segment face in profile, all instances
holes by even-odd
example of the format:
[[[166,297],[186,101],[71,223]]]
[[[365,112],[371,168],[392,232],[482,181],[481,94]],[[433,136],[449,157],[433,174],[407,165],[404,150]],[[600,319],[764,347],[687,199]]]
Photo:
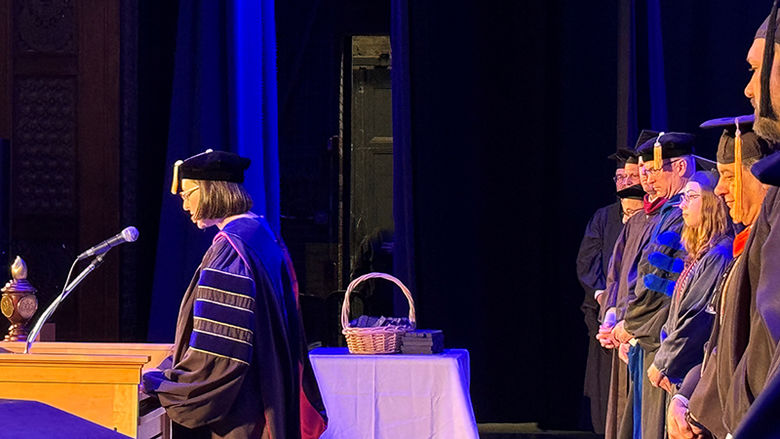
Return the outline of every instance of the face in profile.
[[[638,164],[634,163],[627,163],[624,165],[625,181],[625,187],[629,187],[640,183],[639,169]]]
[[[673,191],[674,181],[675,164],[678,160],[664,160],[661,168],[655,168],[653,162],[649,161],[644,163],[646,171],[648,184],[656,195],[660,197],[670,198],[674,195]]]
[[[734,163],[728,164],[717,163],[717,167],[719,175],[719,179],[714,191],[716,195],[720,196],[728,207],[731,218],[739,218],[738,212],[735,211],[735,180]]]
[[[640,160],[638,167],[639,173],[639,181],[644,191],[652,197],[656,196],[655,195],[655,191],[648,181],[648,175],[647,168],[644,162]]]
[[[756,120],[754,124],[754,130],[759,136],[775,143],[780,142],[780,120],[760,116],[761,87],[760,82],[761,72],[763,68],[763,55],[765,43],[765,39],[755,39],[748,52],[747,59],[752,75],[744,91],[745,96],[749,99],[754,109]],[[773,72],[780,71],[777,64],[780,63],[780,45],[775,44],[775,55],[772,68],[773,74],[770,77],[770,102],[775,114],[779,117],[778,109],[780,109],[780,75]]]
[[[680,207],[685,225],[689,227],[696,227],[700,225],[702,220],[702,190],[700,184],[694,181],[690,181],[686,185],[683,190],[682,200],[679,207]]]
[[[626,187],[625,180],[626,182],[626,174],[623,168],[618,168],[615,172],[614,180],[616,185],[616,191],[620,191]]]
[[[207,228],[210,224],[206,224],[206,220],[198,219],[198,207],[200,203],[201,191],[197,181],[189,179],[182,179],[180,196],[182,200],[182,206],[183,210],[189,213],[191,221],[201,229]]]

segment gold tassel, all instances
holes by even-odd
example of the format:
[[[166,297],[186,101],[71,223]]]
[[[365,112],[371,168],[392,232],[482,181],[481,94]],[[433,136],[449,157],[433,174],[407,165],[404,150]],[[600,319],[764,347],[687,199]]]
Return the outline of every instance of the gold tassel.
[[[742,142],[738,119],[735,118],[736,131],[735,132],[734,157],[735,168],[734,169],[734,206],[735,218],[732,219],[736,222],[741,222],[742,218],[742,189],[743,185],[742,176]]]
[[[658,136],[654,145],[653,153],[654,161],[654,168],[660,170],[663,165],[662,146],[660,142],[660,138],[664,135],[664,132],[660,132]]]
[[[186,161],[199,156],[213,152],[214,151],[210,148],[203,152],[195,155],[184,160],[178,160],[174,163],[173,172],[173,179],[171,189],[171,194],[177,195],[179,191],[179,183],[180,185],[179,176],[179,167]]]
[[[179,167],[183,164],[183,160],[177,160],[174,165],[173,168],[173,178],[172,182],[171,193],[175,195],[178,194],[179,190]]]

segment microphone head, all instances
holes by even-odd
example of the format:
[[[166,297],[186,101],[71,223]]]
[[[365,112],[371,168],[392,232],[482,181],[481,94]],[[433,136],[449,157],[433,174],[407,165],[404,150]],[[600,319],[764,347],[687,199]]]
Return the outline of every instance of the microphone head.
[[[122,230],[121,234],[125,241],[128,242],[133,242],[137,240],[139,235],[139,233],[136,227],[130,226]]]

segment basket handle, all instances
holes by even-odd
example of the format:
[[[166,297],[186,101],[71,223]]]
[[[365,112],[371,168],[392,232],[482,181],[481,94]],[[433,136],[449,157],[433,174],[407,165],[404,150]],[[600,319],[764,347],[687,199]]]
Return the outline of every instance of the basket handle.
[[[357,285],[366,280],[374,278],[380,278],[388,280],[394,283],[399,287],[406,297],[409,303],[409,312],[408,317],[411,325],[414,329],[416,326],[416,317],[414,303],[411,293],[409,290],[400,280],[393,276],[385,273],[373,272],[358,277],[349,284],[345,294],[341,315],[341,323],[343,329],[349,328],[349,318],[350,303],[349,299],[350,295]]]

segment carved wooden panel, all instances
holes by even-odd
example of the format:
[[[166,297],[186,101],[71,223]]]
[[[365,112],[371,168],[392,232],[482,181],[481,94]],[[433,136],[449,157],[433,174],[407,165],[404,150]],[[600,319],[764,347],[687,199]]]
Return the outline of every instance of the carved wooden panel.
[[[14,20],[16,49],[18,54],[40,53],[45,54],[75,54],[77,50],[76,37],[76,25],[74,0],[15,0]]]
[[[75,196],[75,179],[76,167],[75,160],[76,110],[77,90],[75,78],[63,77],[17,77],[15,83],[14,109],[13,176],[13,209],[28,215],[44,214],[63,216],[75,216],[77,207]]]
[[[30,280],[38,290],[42,310],[61,289],[71,262],[79,252],[119,231],[119,31],[119,0],[0,0],[0,29],[0,35],[11,37],[0,43],[0,73],[8,75],[0,80],[0,115],[10,115],[10,124],[0,118],[0,129],[11,128],[11,255],[20,254],[28,261]],[[70,296],[54,316],[58,340],[116,340],[118,334],[119,294],[119,254],[114,254],[79,287],[78,293]],[[1,274],[5,261],[0,261]],[[5,89],[2,79],[8,79]]]

